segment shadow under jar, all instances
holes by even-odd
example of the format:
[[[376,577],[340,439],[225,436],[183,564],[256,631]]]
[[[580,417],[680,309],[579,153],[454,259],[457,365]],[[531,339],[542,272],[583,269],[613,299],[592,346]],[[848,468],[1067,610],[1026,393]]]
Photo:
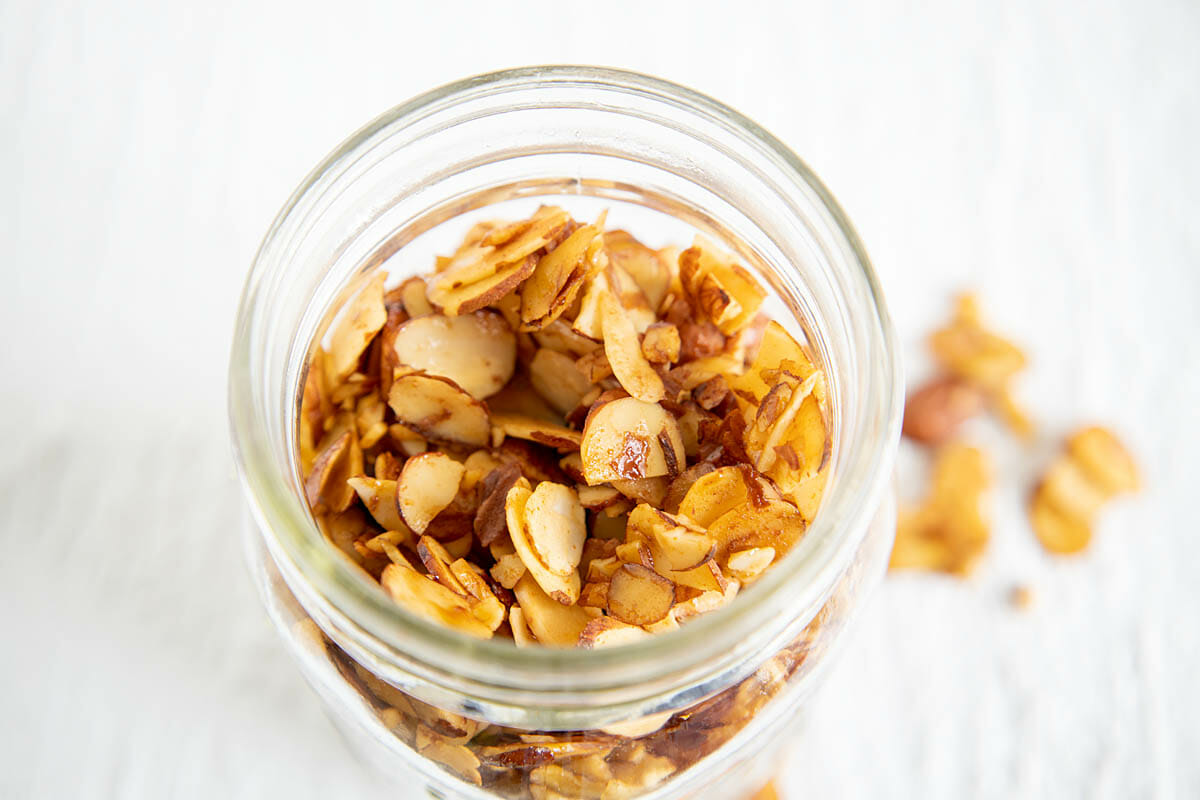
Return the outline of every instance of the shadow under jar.
[[[339,726],[367,761],[436,797],[743,797],[769,781],[835,641],[884,571],[895,523],[890,477],[899,431],[902,382],[889,318],[863,247],[834,199],[796,155],[748,119],[702,95],[643,75],[587,67],[545,67],[488,74],[435,90],[390,111],[347,140],[308,177],[276,218],[257,255],[242,298],[231,359],[230,408],[235,448],[255,523],[246,530],[247,555],[271,618]],[[831,453],[821,510],[791,552],[727,606],[646,640],[599,650],[516,647],[508,640],[477,640],[409,614],[323,538],[305,502],[298,456],[298,415],[308,356],[362,276],[385,269],[389,286],[431,268],[434,253],[449,251],[474,220],[525,217],[540,203],[562,206],[581,220],[607,208],[609,228],[623,227],[654,246],[688,244],[696,231],[722,242],[769,290],[764,311],[807,344],[825,371],[831,399]]]

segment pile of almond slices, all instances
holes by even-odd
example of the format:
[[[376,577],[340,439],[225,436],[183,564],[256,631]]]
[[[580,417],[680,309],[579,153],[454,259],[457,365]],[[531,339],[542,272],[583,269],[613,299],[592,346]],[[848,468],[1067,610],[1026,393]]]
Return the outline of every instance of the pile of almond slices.
[[[636,640],[726,604],[788,551],[814,517],[827,477],[829,400],[823,373],[805,347],[759,311],[766,293],[746,270],[702,237],[687,250],[649,248],[625,232],[576,222],[561,208],[543,206],[525,221],[475,225],[454,255],[438,259],[433,273],[387,290],[383,271],[361,277],[322,346],[313,347],[300,405],[299,448],[305,495],[325,536],[409,611],[476,637],[506,636],[523,645],[599,647]]]

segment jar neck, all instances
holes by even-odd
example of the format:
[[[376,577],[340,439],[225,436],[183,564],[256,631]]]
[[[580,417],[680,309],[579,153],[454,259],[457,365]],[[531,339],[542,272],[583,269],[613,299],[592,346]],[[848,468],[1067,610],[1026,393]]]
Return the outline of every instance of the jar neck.
[[[438,706],[485,710],[489,719],[524,727],[584,728],[690,703],[744,676],[756,659],[796,637],[819,610],[859,548],[886,487],[898,436],[901,382],[888,318],[862,247],[833,198],[797,157],[750,121],[699,94],[643,76],[599,69],[566,67],[503,72],[444,87],[389,112],[344,143],[305,182],[281,212],[259,251],[243,297],[231,363],[230,408],[241,471],[268,548],[298,600],[347,652],[389,681]],[[731,604],[674,631],[611,650],[517,649],[508,643],[472,640],[407,613],[323,541],[304,504],[294,442],[299,389],[308,347],[353,276],[369,270],[448,220],[481,206],[522,197],[557,195],[565,202],[588,194],[661,209],[736,247],[782,300],[781,309],[809,321],[831,381],[834,448],[822,511],[792,552]],[[539,142],[529,145],[529,130],[539,130]]]

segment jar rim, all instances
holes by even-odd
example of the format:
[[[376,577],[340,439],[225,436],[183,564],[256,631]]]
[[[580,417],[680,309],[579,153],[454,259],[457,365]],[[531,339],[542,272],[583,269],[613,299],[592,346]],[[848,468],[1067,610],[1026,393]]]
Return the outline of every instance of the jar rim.
[[[380,115],[342,143],[306,177],[277,215],[257,252],[240,301],[230,362],[229,407],[234,454],[251,509],[275,556],[284,558],[354,626],[359,626],[392,646],[419,646],[415,652],[441,654],[447,667],[423,677],[455,691],[471,694],[483,687],[499,689],[515,705],[558,689],[575,700],[594,691],[600,695],[630,681],[652,682],[668,673],[675,682],[711,672],[715,665],[688,656],[711,651],[713,640],[728,640],[746,624],[762,616],[754,612],[806,585],[820,582],[855,550],[847,531],[865,530],[888,487],[899,431],[903,384],[894,334],[880,287],[860,239],[832,194],[798,156],[755,122],[710,97],[661,79],[629,71],[589,66],[542,66],[511,69],[474,76],[431,90]],[[683,108],[730,133],[792,181],[791,189],[813,194],[837,238],[873,315],[858,321],[867,335],[868,385],[854,387],[872,405],[865,422],[874,432],[875,446],[843,454],[819,512],[807,532],[784,559],[727,606],[696,618],[682,628],[619,647],[594,650],[513,647],[512,643],[474,639],[414,615],[397,604],[324,543],[305,505],[271,456],[271,435],[256,408],[254,389],[256,356],[254,349],[263,332],[256,316],[268,270],[280,267],[278,250],[300,229],[306,201],[328,189],[340,173],[383,134],[472,98],[561,84],[573,84],[647,96]],[[494,683],[455,670],[455,659],[473,659],[497,668]],[[569,685],[557,686],[548,676],[570,676]]]

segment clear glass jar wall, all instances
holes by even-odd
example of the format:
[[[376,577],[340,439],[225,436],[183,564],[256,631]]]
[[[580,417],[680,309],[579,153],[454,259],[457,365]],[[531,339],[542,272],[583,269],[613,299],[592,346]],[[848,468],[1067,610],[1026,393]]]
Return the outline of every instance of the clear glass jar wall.
[[[384,769],[414,771],[443,796],[688,796],[737,796],[768,779],[773,757],[839,632],[882,571],[891,536],[890,470],[898,436],[901,385],[889,321],[862,248],[834,200],[798,159],[752,122],[704,97],[644,76],[587,68],[541,68],[493,74],[446,87],[394,109],[344,143],[299,188],[269,231],[247,282],[232,354],[230,408],[236,449],[256,523],[248,538],[250,559],[272,617],[345,731]],[[825,364],[833,399],[833,452],[823,509],[790,555],[728,607],[649,641],[598,651],[562,651],[467,639],[407,614],[324,543],[303,502],[295,442],[299,389],[309,347],[360,276],[384,267],[393,281],[430,267],[429,257],[484,207],[491,216],[518,216],[494,210],[545,200],[583,216],[603,206],[641,237],[686,244],[695,229],[722,240],[773,292],[769,313],[808,340]]]

